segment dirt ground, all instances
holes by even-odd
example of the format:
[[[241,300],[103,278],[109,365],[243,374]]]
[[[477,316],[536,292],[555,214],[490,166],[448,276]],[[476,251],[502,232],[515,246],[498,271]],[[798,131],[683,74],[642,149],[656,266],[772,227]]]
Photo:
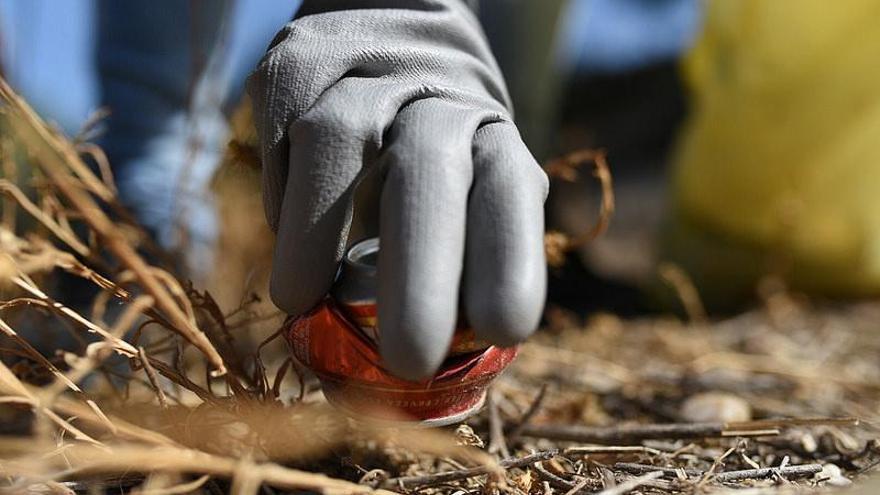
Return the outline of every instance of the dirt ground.
[[[498,387],[521,408],[534,388],[549,383],[542,407],[531,422],[546,439],[531,439],[533,448],[547,447],[550,439],[578,439],[577,430],[568,436],[554,430],[553,424],[597,425],[606,429],[585,430],[580,442],[555,444],[564,447],[595,443],[637,447],[565,458],[564,471],[581,473],[595,489],[607,488],[609,481],[624,482],[636,474],[650,472],[649,468],[634,469],[622,463],[634,463],[671,469],[643,491],[647,493],[710,493],[728,488],[761,487],[769,491],[808,487],[819,491],[861,482],[877,463],[876,439],[877,383],[877,339],[871,335],[880,307],[873,303],[816,307],[781,292],[768,298],[764,307],[716,322],[687,324],[661,317],[623,321],[609,314],[592,317],[584,326],[562,314],[524,350],[522,357]],[[762,480],[748,479],[730,483],[715,481],[710,473],[809,464],[822,465],[819,474],[792,478],[776,474]],[[655,437],[650,429],[629,437],[625,425],[696,423],[724,424],[729,433],[693,438],[687,428]]]

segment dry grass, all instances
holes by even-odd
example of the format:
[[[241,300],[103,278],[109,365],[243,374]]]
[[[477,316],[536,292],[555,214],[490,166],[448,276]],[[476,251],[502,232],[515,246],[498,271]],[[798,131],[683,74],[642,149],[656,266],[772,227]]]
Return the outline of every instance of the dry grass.
[[[264,286],[266,265],[255,268],[249,259],[266,259],[266,230],[224,233],[222,280],[232,280],[218,298],[192,288],[169,270],[147,262],[140,252],[153,250],[153,259],[165,259],[119,205],[106,161],[96,147],[66,139],[48,127],[1,81],[0,95],[11,139],[4,144],[2,191],[6,197],[0,229],[0,284],[5,295],[0,307],[3,361],[0,365],[0,460],[4,491],[135,491],[143,493],[271,493],[302,490],[330,493],[398,492],[551,494],[704,493],[749,488],[748,493],[818,492],[865,477],[880,461],[876,429],[880,392],[880,336],[874,327],[880,316],[880,306],[873,304],[815,308],[783,291],[768,291],[762,309],[712,324],[700,313],[690,325],[669,318],[625,321],[603,314],[585,322],[551,307],[548,328],[524,348],[520,359],[495,387],[487,411],[455,429],[419,430],[370,424],[339,416],[324,403],[315,382],[291,360],[276,337],[281,318],[252,290]],[[49,290],[54,275],[64,272],[101,288],[90,309],[69,307]],[[260,205],[247,193],[231,201],[249,206],[225,210],[252,226]],[[604,188],[611,185],[602,155],[591,155]],[[19,174],[10,162],[14,153],[28,156],[26,174]],[[244,168],[230,176],[256,187],[254,170]],[[686,279],[676,273],[670,282],[688,295]],[[85,156],[99,164],[97,176],[85,165]],[[602,208],[609,216],[614,204],[606,199]],[[233,160],[248,161],[246,148]],[[217,190],[230,190],[220,178]],[[50,336],[48,347],[38,334]]]
[[[605,152],[587,149],[574,152],[552,161],[544,166],[545,171],[551,179],[575,183],[580,173],[580,168],[586,163],[592,163],[592,175],[599,181],[601,189],[601,199],[598,217],[592,228],[576,236],[572,236],[556,231],[552,231],[545,234],[544,241],[548,264],[552,267],[561,267],[564,263],[566,254],[574,251],[600,236],[605,232],[610,224],[615,208],[615,200],[612,176],[607,161]]]

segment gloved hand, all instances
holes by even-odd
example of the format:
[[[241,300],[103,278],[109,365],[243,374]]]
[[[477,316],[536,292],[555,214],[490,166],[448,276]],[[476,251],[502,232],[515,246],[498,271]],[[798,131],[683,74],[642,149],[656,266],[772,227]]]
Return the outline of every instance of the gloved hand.
[[[270,290],[274,303],[289,314],[300,315],[318,303],[331,287],[347,241],[353,210],[353,192],[365,174],[381,174],[378,316],[381,330],[380,349],[386,368],[403,378],[422,379],[436,370],[444,358],[456,324],[460,286],[467,318],[480,338],[503,346],[523,341],[539,324],[547,283],[543,249],[543,205],[548,189],[547,178],[521,139],[511,120],[507,90],[475,17],[462,0],[306,0],[296,19],[280,32],[248,82],[264,165],[264,203],[269,223],[277,234]]]

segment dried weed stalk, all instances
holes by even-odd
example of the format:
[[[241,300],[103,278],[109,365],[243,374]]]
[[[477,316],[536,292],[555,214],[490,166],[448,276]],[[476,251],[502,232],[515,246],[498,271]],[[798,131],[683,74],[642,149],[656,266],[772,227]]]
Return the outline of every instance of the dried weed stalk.
[[[252,354],[240,341],[250,326],[248,303],[225,315],[209,293],[197,291],[165,269],[149,264],[139,252],[145,245],[141,230],[119,204],[108,161],[101,150],[88,142],[73,143],[46,125],[1,78],[0,99],[10,139],[2,142],[3,175],[0,190],[5,197],[0,235],[0,288],[12,297],[0,303],[0,332],[5,337],[0,364],[0,401],[3,412],[23,422],[18,433],[28,433],[33,438],[11,437],[0,440],[6,489],[65,491],[67,484],[96,475],[135,473],[149,475],[143,489],[171,493],[197,489],[214,479],[228,480],[231,491],[254,494],[261,486],[344,494],[383,490],[288,466],[352,443],[399,449],[402,439],[390,429],[352,423],[324,407],[281,402],[281,388],[294,366],[287,358],[270,374],[260,355],[261,345]],[[407,451],[452,459],[491,471],[497,468],[493,458],[474,448],[458,445],[450,434],[421,430],[406,435]],[[41,284],[59,271],[91,282],[99,291],[89,314],[56,298]],[[12,156],[16,151],[27,154],[33,194],[25,192]],[[76,344],[46,348],[36,336],[40,332],[61,343],[67,329]],[[182,481],[179,475],[203,475],[192,482]],[[100,175],[94,174],[83,157],[95,163]],[[176,485],[158,477],[163,474],[179,481]],[[297,377],[304,394],[306,382]]]
[[[592,163],[592,175],[599,181],[602,192],[598,219],[591,229],[576,236],[572,236],[556,231],[547,232],[544,241],[548,264],[553,267],[560,267],[564,262],[566,254],[581,247],[600,236],[607,230],[614,212],[615,202],[612,176],[609,168],[604,150],[587,150],[576,151],[547,163],[544,168],[550,178],[569,182],[573,182],[577,180],[580,168],[587,163]]]

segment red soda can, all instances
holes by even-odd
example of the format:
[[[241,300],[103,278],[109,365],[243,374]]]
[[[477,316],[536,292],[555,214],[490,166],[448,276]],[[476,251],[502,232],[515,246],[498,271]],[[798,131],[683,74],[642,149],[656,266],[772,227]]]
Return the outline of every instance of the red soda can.
[[[395,421],[412,421],[424,426],[441,426],[458,422],[477,412],[484,402],[488,386],[515,358],[518,348],[499,348],[478,340],[472,330],[462,323],[456,329],[447,357],[436,374],[429,379],[418,381],[402,380],[384,369],[378,349],[378,341],[381,337],[376,301],[379,240],[374,238],[360,242],[348,250],[331,293],[316,307],[304,315],[289,320],[285,335],[295,358],[313,372],[321,382],[324,395],[330,403],[352,416]]]

